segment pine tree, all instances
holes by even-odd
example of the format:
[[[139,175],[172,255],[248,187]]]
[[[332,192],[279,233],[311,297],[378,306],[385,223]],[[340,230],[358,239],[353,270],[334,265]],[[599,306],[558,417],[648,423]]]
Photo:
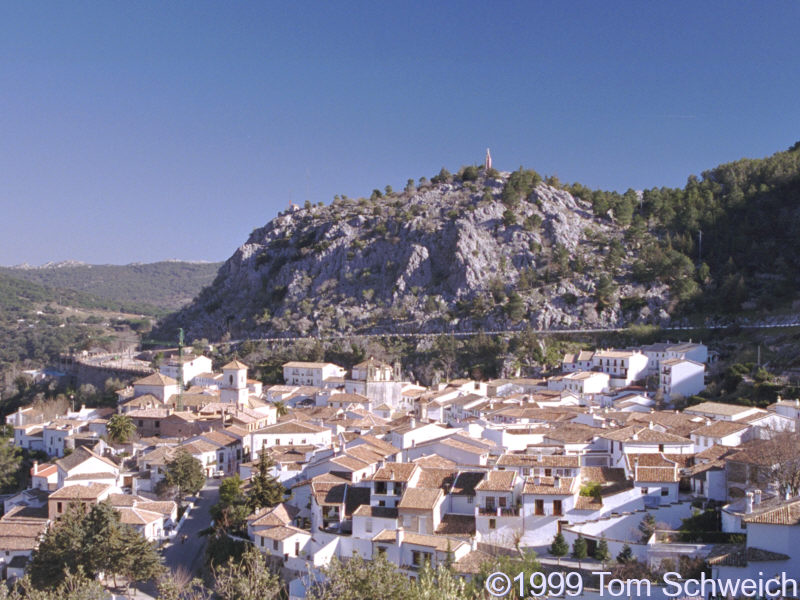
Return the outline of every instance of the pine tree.
[[[82,524],[84,533],[83,538],[83,546],[87,551],[83,563],[89,576],[96,578],[101,572],[107,577],[112,577],[116,587],[116,577],[118,572],[119,560],[117,553],[122,532],[119,513],[114,509],[108,500],[93,506],[89,513],[85,517]]]
[[[579,569],[581,565],[581,560],[586,558],[588,555],[588,548],[586,540],[580,536],[573,543],[572,553],[572,557],[579,561]]]
[[[202,464],[187,451],[181,448],[174,457],[166,463],[166,476],[157,486],[157,491],[161,494],[171,489],[177,489],[179,493],[179,500],[188,495],[193,495],[200,491],[205,484],[205,476]]]
[[[611,559],[611,555],[609,549],[608,544],[605,538],[601,538],[595,550],[594,554],[594,558],[602,563],[603,568],[605,568],[605,563]]]
[[[66,511],[57,522],[50,527],[34,553],[30,566],[29,575],[34,586],[41,589],[53,589],[64,581],[66,571],[76,573],[83,560],[84,554],[84,533],[83,524],[84,512],[80,503],[70,503]]]
[[[151,579],[156,579],[164,573],[164,566],[154,544],[150,542],[131,526],[123,525],[120,529],[115,550],[115,570],[125,577],[128,589],[134,583],[147,581]]]
[[[269,472],[274,463],[265,450],[262,450],[259,459],[257,472],[252,476],[250,493],[248,495],[248,504],[252,512],[264,507],[270,507],[275,506],[283,501],[286,490],[280,482],[273,476]]]
[[[569,547],[562,533],[558,532],[555,536],[549,550],[550,554],[557,557],[558,561],[558,564],[560,564],[560,558],[567,555],[569,551]]]
[[[624,564],[630,563],[634,560],[634,556],[631,547],[627,544],[625,544],[622,549],[620,553],[616,557],[617,562]]]
[[[280,578],[269,570],[266,561],[265,556],[253,546],[248,546],[239,562],[231,558],[224,566],[213,569],[214,585],[214,591],[221,600],[270,600],[279,597],[282,592]]]

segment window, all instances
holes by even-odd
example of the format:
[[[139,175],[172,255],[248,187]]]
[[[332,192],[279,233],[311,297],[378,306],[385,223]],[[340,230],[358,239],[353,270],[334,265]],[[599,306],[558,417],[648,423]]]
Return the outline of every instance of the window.
[[[550,468],[546,468],[545,471],[545,476],[547,477],[551,477],[552,475],[552,469]]]
[[[504,508],[506,507],[507,502],[507,498],[503,496],[502,496],[498,498],[499,502],[499,507]]]
[[[382,555],[385,556],[386,554],[386,550],[387,548],[382,546],[378,546],[377,549],[378,555]]]
[[[278,550],[278,540],[273,540],[273,550]]]
[[[158,428],[160,427],[160,421],[155,421],[155,427]]]
[[[489,529],[496,529],[496,520],[495,518],[491,518],[490,520],[489,518]]]
[[[144,425],[144,421],[142,420],[138,420],[138,426],[141,427]]]
[[[495,497],[491,496],[487,496],[486,499],[486,508],[489,510],[494,510],[495,506]]]
[[[62,502],[57,502],[57,512],[60,513],[62,512]]]
[[[557,516],[561,516],[562,514],[562,501],[560,500],[554,500],[553,503],[553,515]]]
[[[536,499],[535,502],[534,514],[537,515],[544,515],[544,501],[541,499]]]
[[[669,494],[669,490],[666,488],[661,488],[661,496],[668,496]]]
[[[383,500],[379,500],[378,502],[378,506],[381,507],[385,507],[386,505],[385,501]]]
[[[530,475],[530,468],[526,467],[522,468],[522,474],[523,476],[527,476]]]
[[[299,556],[300,552],[300,545],[299,541],[296,541],[295,544],[295,556]]]
[[[372,519],[368,518],[365,522],[365,531],[370,534],[373,530],[373,528]]]
[[[664,444],[659,444],[658,448],[659,450],[659,452],[664,452]]]
[[[260,539],[261,543],[261,547],[265,546],[264,545],[264,539],[262,536]]]
[[[468,496],[467,497],[467,504],[473,504],[474,502],[474,496],[470,496],[472,495]]]

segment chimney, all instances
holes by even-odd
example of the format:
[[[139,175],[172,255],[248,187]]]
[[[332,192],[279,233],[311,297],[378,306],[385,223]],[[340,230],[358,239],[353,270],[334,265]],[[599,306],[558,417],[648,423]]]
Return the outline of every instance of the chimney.
[[[38,472],[38,464],[39,464],[37,460],[34,460],[33,465],[32,471],[35,476]]]
[[[761,502],[762,496],[762,491],[763,490],[757,489],[753,491],[753,504],[754,506],[758,506]]]
[[[416,418],[413,416],[411,416],[410,421],[410,425],[411,429],[414,429],[416,426]]]
[[[634,455],[634,480],[638,480],[638,471],[639,459],[638,455]]]
[[[745,509],[745,513],[748,514],[752,513],[753,507],[753,502],[754,494],[751,492],[747,492],[746,495]]]
[[[559,488],[560,486],[560,477],[557,475],[556,474],[553,478],[553,484],[554,488]]]
[[[401,526],[399,526],[396,531],[396,543],[398,546],[402,545],[402,544],[404,540],[404,528]]]
[[[648,429],[652,430],[654,429],[654,425],[653,421],[649,421]]]
[[[784,494],[784,499],[788,501],[789,500],[790,500],[792,496],[792,492],[790,488],[788,487],[787,487]]]

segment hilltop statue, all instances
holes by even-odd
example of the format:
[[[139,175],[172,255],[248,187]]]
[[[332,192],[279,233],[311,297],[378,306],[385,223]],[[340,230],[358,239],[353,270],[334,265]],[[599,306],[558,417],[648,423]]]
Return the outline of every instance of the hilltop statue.
[[[485,170],[487,171],[491,169],[492,167],[492,160],[489,148],[487,148],[485,160]]]

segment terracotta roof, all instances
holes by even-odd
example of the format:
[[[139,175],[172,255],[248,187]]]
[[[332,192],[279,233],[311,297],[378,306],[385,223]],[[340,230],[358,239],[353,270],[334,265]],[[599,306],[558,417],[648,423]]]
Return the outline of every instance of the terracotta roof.
[[[453,540],[444,536],[430,535],[406,532],[403,538],[403,544],[412,544],[432,548],[438,551],[445,552],[450,548],[450,551],[454,551],[466,543],[461,540]]]
[[[113,487],[109,484],[93,483],[95,482],[84,485],[77,484],[65,486],[53,492],[48,499],[53,500],[70,500],[74,499],[85,500],[95,500]]]
[[[476,529],[476,521],[474,515],[445,514],[435,532],[438,535],[445,535],[471,537],[475,535]]]
[[[523,494],[538,495],[570,495],[574,493],[573,486],[576,478],[566,477],[560,477],[558,487],[555,486],[555,477],[541,477],[541,478],[527,477],[523,489]],[[539,478],[539,483],[535,482]]]
[[[358,438],[366,442],[376,449],[375,452],[379,451],[384,456],[390,456],[401,451],[392,444],[381,439],[373,435],[363,435]]]
[[[247,370],[248,366],[240,361],[235,359],[226,364],[222,368],[223,370],[230,369],[239,370],[243,369]]]
[[[310,532],[288,525],[282,525],[273,527],[266,529],[260,530],[255,534],[263,538],[281,541],[286,539],[294,535],[301,534],[311,536]]]
[[[576,455],[558,455],[534,454],[507,452],[500,457],[497,462],[497,466],[543,467],[551,468],[555,467],[566,468],[578,468],[580,465],[580,458]]]
[[[670,433],[662,432],[646,427],[631,426],[612,431],[604,431],[600,436],[613,441],[626,442],[660,443],[677,443],[688,444],[692,443],[690,439]]]
[[[800,524],[800,498],[794,498],[775,507],[756,512],[756,511],[743,517],[743,521],[749,523],[753,523],[794,526]]]
[[[453,564],[453,568],[458,574],[473,575],[478,574],[486,563],[493,563],[496,559],[496,557],[479,550],[473,550],[458,560]]]
[[[636,471],[636,481],[641,482],[668,483],[678,482],[680,478],[679,472],[675,469],[671,467],[640,467]]]
[[[272,507],[265,507],[260,509],[248,517],[248,522],[251,527],[271,527],[290,524],[297,515],[300,510],[292,506],[282,503]]]
[[[77,466],[90,459],[94,458],[101,461],[116,470],[119,470],[118,465],[111,460],[107,458],[97,454],[84,446],[79,446],[69,455],[55,461],[56,465],[65,471],[68,472]]]
[[[419,468],[417,464],[409,463],[387,463],[374,474],[371,479],[374,481],[387,481],[408,482],[414,473]]]
[[[753,410],[752,407],[708,401],[687,408],[686,411],[697,412],[725,416],[735,416],[741,413]]]
[[[602,509],[603,506],[602,499],[598,499],[594,497],[584,496],[580,495],[576,498],[574,509],[577,510],[589,510],[594,511]]]
[[[484,479],[476,486],[476,490],[485,491],[496,491],[509,492],[513,490],[515,480],[517,475],[515,471],[489,471]]]
[[[440,468],[449,469],[454,468],[458,465],[453,461],[435,454],[431,454],[417,458],[413,462],[423,467]]]
[[[620,468],[604,467],[581,467],[581,477],[582,481],[587,482],[605,483],[622,482],[627,480],[624,469]]]
[[[177,381],[174,379],[158,372],[157,372],[133,382],[134,386],[138,385],[161,386],[177,385]]]
[[[427,510],[432,510],[440,499],[444,496],[441,489],[420,488],[407,488],[404,493],[401,500],[397,506],[400,509]]]
[[[787,555],[753,547],[747,547],[740,545],[718,544],[713,547],[707,559],[707,563],[712,566],[722,566],[743,567],[747,566],[748,562],[761,562],[784,561],[791,558]]]
[[[720,438],[726,436],[743,431],[750,426],[747,422],[733,421],[716,421],[709,425],[700,427],[692,432],[692,435]]]
[[[315,433],[325,432],[328,428],[314,425],[310,423],[297,421],[295,420],[269,425],[255,432],[256,433],[272,434]]]
[[[414,487],[433,489],[444,488],[448,485],[452,484],[458,471],[453,469],[445,468],[422,468],[416,483]]]
[[[367,517],[381,518],[396,519],[398,516],[398,508],[393,508],[367,505],[363,504],[356,509],[353,513],[354,516]]]

